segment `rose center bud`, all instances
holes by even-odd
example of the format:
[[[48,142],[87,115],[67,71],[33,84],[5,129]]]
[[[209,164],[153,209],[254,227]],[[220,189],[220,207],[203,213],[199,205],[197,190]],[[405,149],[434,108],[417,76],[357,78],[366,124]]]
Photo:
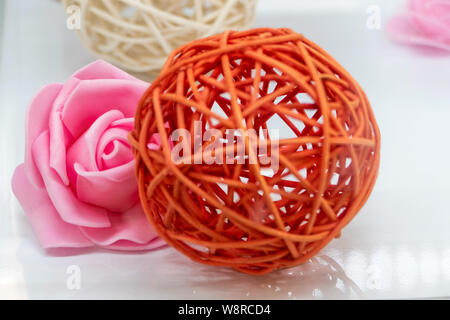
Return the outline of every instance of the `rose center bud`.
[[[135,205],[138,200],[137,186],[134,176],[134,157],[127,139],[127,135],[133,126],[133,118],[124,118],[123,114],[116,110],[111,110],[98,118],[85,133],[78,137],[68,150],[67,155],[67,170],[71,187],[81,201],[108,209],[112,212],[123,212]]]
[[[131,151],[131,147],[128,142],[127,137],[128,131],[121,128],[110,128],[104,133],[100,139],[98,146],[97,153],[97,163],[99,170],[105,170],[119,166],[128,163],[133,160],[133,155]]]

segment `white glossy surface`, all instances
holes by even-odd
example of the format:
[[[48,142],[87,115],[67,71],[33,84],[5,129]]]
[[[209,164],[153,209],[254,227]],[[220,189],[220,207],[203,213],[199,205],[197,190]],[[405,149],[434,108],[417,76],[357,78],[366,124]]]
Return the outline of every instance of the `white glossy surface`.
[[[61,6],[54,0],[2,0],[5,6],[0,53],[0,298],[180,298],[184,299],[239,298],[247,299],[270,298],[279,299],[328,298],[417,298],[450,296],[450,211],[448,202],[450,173],[448,162],[450,152],[448,147],[450,111],[450,56],[432,54],[394,45],[387,40],[382,27],[399,1],[322,0],[261,0],[256,22],[258,26],[290,27],[304,34],[331,52],[359,81],[371,100],[382,134],[382,158],[380,176],[373,193],[368,202],[351,224],[345,229],[341,238],[334,241],[313,260],[299,267],[259,277],[248,276],[225,269],[208,267],[196,264],[169,248],[160,251],[140,254],[128,254],[89,250],[45,252],[40,248],[22,210],[10,191],[10,179],[15,166],[23,159],[24,117],[27,104],[40,87],[49,82],[63,82],[72,72],[95,59],[81,47],[76,35],[65,27],[65,17]],[[366,26],[368,4],[378,5],[381,10],[382,30],[369,30]],[[79,266],[81,273],[81,289],[71,291],[66,284],[69,277],[67,271],[72,265]]]

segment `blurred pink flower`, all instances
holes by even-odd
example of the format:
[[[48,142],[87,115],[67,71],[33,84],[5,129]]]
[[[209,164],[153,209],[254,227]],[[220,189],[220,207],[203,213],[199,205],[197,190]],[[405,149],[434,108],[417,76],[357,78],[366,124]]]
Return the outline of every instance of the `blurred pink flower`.
[[[450,0],[408,0],[406,12],[395,17],[389,22],[387,27],[389,33],[394,40],[406,44],[424,46],[450,51]]]

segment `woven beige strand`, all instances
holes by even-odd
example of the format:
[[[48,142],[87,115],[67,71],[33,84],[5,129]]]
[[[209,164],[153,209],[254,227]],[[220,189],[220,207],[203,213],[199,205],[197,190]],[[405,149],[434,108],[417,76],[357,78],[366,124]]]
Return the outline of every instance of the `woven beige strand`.
[[[63,0],[67,12],[67,8],[74,5],[79,7],[81,27],[79,34],[81,39],[85,46],[98,56],[120,67],[133,72],[144,72],[157,73],[162,67],[169,53],[179,46],[195,39],[216,34],[228,29],[233,29],[237,30],[249,28],[253,23],[256,0]]]

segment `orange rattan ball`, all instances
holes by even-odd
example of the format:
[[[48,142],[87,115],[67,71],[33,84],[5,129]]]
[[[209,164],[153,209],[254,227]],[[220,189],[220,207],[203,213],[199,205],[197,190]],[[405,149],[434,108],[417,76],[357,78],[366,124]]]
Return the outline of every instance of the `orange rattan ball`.
[[[193,260],[204,264],[230,267],[245,273],[264,274],[276,269],[298,265],[309,259],[341,232],[367,200],[375,183],[379,166],[380,133],[366,96],[356,81],[326,52],[314,43],[289,29],[260,28],[241,32],[231,31],[185,44],[170,55],[161,73],[142,97],[136,114],[135,129],[130,135],[136,158],[136,171],[141,201],[148,219],[163,239]],[[226,132],[238,128],[243,134],[232,141],[231,146],[214,149],[209,155],[217,156],[244,150],[245,157],[231,157],[231,161],[208,163],[201,157],[214,143],[227,140]],[[277,170],[261,158],[260,150],[264,143],[267,148],[277,144],[276,155],[272,148],[269,156],[278,162]],[[203,139],[195,150],[199,130],[213,129],[220,134],[208,140]],[[178,128],[192,135],[183,135],[180,143],[188,149],[177,149],[172,141]],[[257,148],[253,148],[247,133],[251,130],[256,133]],[[181,150],[182,161],[175,161],[173,154],[174,149]],[[274,129],[280,130],[276,140],[273,135]],[[161,147],[154,143],[160,139]]]

